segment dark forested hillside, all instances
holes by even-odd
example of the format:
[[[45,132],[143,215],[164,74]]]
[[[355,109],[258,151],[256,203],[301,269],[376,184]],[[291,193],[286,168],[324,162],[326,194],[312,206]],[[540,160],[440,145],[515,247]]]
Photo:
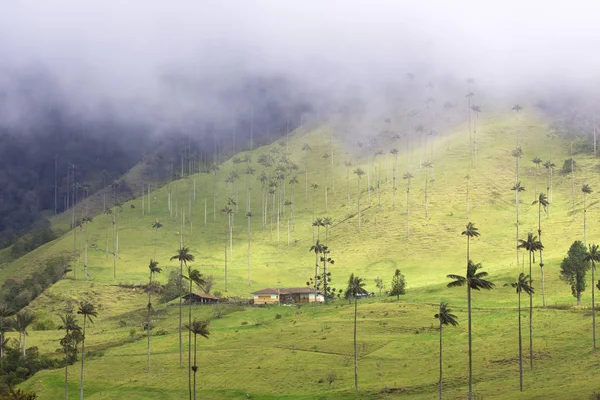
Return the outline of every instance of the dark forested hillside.
[[[196,118],[188,124],[185,131],[179,128],[165,128],[160,132],[145,121],[124,121],[109,110],[94,113],[94,117],[74,116],[50,78],[41,74],[34,75],[14,75],[12,92],[0,92],[0,248],[7,247],[29,232],[25,238],[21,238],[13,253],[22,254],[54,238],[46,217],[63,211],[117,179],[149,153],[155,154],[152,175],[153,180],[168,179],[171,172],[176,176],[195,159],[197,167],[210,164],[243,149],[265,143],[306,121],[311,110],[307,102],[291,96],[289,82],[280,78],[241,78],[227,90],[217,94],[217,102],[232,106],[232,114],[226,119]],[[19,98],[20,110],[30,116],[23,121],[1,124],[11,114],[10,104],[15,102],[15,98]],[[189,90],[202,90],[202,84],[195,87],[187,82],[181,82]]]

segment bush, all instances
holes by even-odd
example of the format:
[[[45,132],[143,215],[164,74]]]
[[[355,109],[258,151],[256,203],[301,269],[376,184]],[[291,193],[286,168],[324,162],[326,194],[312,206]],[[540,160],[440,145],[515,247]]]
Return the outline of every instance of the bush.
[[[282,315],[280,314],[276,314],[275,319],[281,319],[282,317]]]
[[[570,159],[565,160],[563,163],[562,169],[563,173],[571,173],[572,171],[572,169],[577,169],[577,165],[576,161],[570,158]]]

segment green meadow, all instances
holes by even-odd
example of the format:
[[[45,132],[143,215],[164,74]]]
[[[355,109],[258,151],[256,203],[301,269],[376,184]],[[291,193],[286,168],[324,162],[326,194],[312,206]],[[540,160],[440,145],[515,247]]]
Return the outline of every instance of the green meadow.
[[[156,279],[163,284],[179,265],[171,259],[182,241],[197,258],[190,266],[217,279],[212,291],[231,298],[251,298],[250,292],[267,287],[302,287],[314,272],[313,233],[328,244],[335,263],[331,268],[333,287],[344,288],[351,272],[365,279],[368,290],[379,294],[373,279],[381,277],[388,287],[396,267],[406,276],[407,291],[399,300],[385,295],[358,301],[359,392],[354,392],[352,327],[354,307],[342,298],[326,305],[256,307],[193,306],[194,319],[211,319],[209,339],[199,338],[198,398],[222,399],[389,398],[432,399],[438,395],[439,332],[434,314],[440,301],[448,301],[461,325],[444,329],[444,398],[467,398],[467,367],[466,288],[446,288],[448,274],[465,274],[466,238],[460,234],[471,220],[482,235],[471,241],[471,259],[482,264],[496,288],[473,294],[474,392],[479,399],[586,399],[600,387],[597,379],[600,353],[592,349],[590,283],[582,298],[582,306],[576,307],[568,285],[559,279],[559,266],[573,240],[583,240],[583,183],[600,190],[599,165],[591,154],[576,154],[573,212],[571,175],[559,171],[569,155],[568,142],[548,136],[548,122],[536,114],[483,114],[477,121],[477,161],[472,167],[466,124],[420,141],[394,137],[405,128],[400,124],[375,121],[363,137],[349,139],[335,122],[297,131],[265,147],[238,154],[240,160],[249,155],[251,162],[224,161],[216,173],[195,174],[153,191],[142,215],[142,197],[112,208],[118,222],[119,252],[113,279],[113,215],[98,215],[90,222],[4,266],[0,279],[23,279],[54,255],[71,256],[73,271],[28,306],[40,318],[59,324],[58,315],[69,300],[87,299],[96,304],[99,315],[86,334],[86,399],[179,399],[187,397],[187,368],[179,369],[178,338],[178,307],[175,303],[155,304],[151,372],[146,371],[145,319],[147,296],[143,288],[130,288],[148,282],[148,264],[155,252],[162,271]],[[548,172],[531,161],[535,156],[555,161],[551,206],[541,219],[544,248],[546,307],[542,307],[539,265],[534,265],[534,370],[525,369],[524,393],[518,391],[517,296],[507,285],[529,268],[527,253],[521,251],[516,261],[515,175],[517,136],[525,154],[520,161],[520,181],[527,189],[520,194],[519,238],[537,230],[538,208],[531,204],[548,185]],[[275,195],[268,195],[266,223],[262,223],[261,155],[285,156],[298,167],[287,172]],[[64,373],[63,369],[41,371],[19,386],[36,392],[42,400],[63,397]],[[26,343],[45,353],[61,357],[58,329],[31,331]],[[588,196],[587,243],[600,242],[597,193]],[[235,200],[231,254],[227,217],[221,211],[230,197]],[[79,372],[77,363],[70,367],[70,396],[78,397]],[[328,229],[312,230],[313,212],[316,217],[332,217],[333,223]],[[528,355],[526,303],[522,298],[524,351]],[[58,230],[69,226],[70,213],[51,221]],[[240,178],[233,183],[225,183],[225,177],[236,169]],[[83,279],[86,236],[89,280]],[[359,184],[353,170],[358,166],[365,172]],[[357,201],[360,195],[361,226],[358,230]],[[278,199],[291,201],[277,213]],[[369,136],[378,137],[366,155]],[[406,171],[413,174],[407,196]],[[249,235],[246,203],[252,211]],[[421,166],[426,159],[433,163],[432,170]],[[253,176],[244,174],[248,165],[255,169]],[[164,226],[157,230],[151,227],[157,219]],[[250,246],[250,278],[248,268],[248,242]],[[398,148],[397,161],[389,151]],[[227,257],[227,286],[225,280],[225,253]],[[398,177],[394,196],[394,169]],[[298,184],[288,184],[297,175]],[[275,165],[266,174],[275,174]]]

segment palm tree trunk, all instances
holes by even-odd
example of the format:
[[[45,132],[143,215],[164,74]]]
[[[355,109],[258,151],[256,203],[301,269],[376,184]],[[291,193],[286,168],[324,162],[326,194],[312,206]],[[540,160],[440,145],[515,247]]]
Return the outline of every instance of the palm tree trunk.
[[[151,330],[150,321],[151,301],[152,279],[152,273],[151,271],[150,276],[148,289],[149,299],[147,309],[147,368],[149,372],[150,370],[150,354],[151,354],[150,350]]]
[[[443,372],[442,363],[442,352],[443,348],[442,339],[442,321],[440,317],[440,343],[439,348],[440,346],[439,363],[439,399],[442,400],[443,396],[442,395],[443,384],[442,377]]]
[[[409,225],[410,227],[409,210],[409,188],[407,188],[407,199],[406,204],[407,222],[407,238],[411,237],[410,236],[410,232]]]
[[[595,350],[596,346],[596,321],[595,300],[595,264],[593,260],[592,262],[592,310],[593,332],[593,347]]]
[[[426,219],[428,219],[428,168],[427,166],[426,173],[426,177],[425,196],[425,205]]]
[[[533,369],[533,338],[532,315],[532,294],[529,294],[529,327],[530,361],[530,369]],[[532,279],[531,275],[532,271],[532,252],[529,252],[529,285],[532,286]]]
[[[197,336],[198,335],[194,334],[194,368],[195,366],[193,373],[193,399],[196,400],[196,382],[197,362]]]
[[[545,288],[543,262],[543,250],[541,247],[539,251],[540,253],[540,266],[541,270],[542,286],[542,305],[544,308],[546,304],[545,301]],[[542,242],[541,235],[542,237],[541,222],[541,203],[538,202],[538,236],[540,243]]]
[[[68,364],[69,366],[68,357],[68,344],[65,344],[65,400],[68,400]],[[68,333],[68,329],[66,332],[66,336],[68,337],[69,331]]]
[[[83,400],[84,384],[84,362],[85,350],[86,318],[87,320],[85,313],[83,316],[83,333],[82,342],[81,363],[81,369],[80,390],[80,400]]]
[[[471,289],[467,282],[468,312],[468,341],[469,363],[469,392],[468,396],[469,400],[473,400],[472,381],[472,329],[471,306]]]
[[[189,289],[188,301],[189,301],[188,313],[188,376],[189,398],[191,400],[192,398],[192,392],[191,371],[192,373],[191,364],[191,331],[189,327],[191,327],[192,315],[192,283],[190,271],[191,268],[188,267]]]
[[[519,246],[518,248],[519,240],[519,189],[517,186],[515,191],[516,199],[516,257],[517,267],[519,264]]]
[[[466,197],[466,216],[467,220],[469,216],[469,207],[468,203],[469,199],[469,181],[467,180]]]
[[[156,228],[155,236],[154,251],[153,260],[156,261],[156,252],[157,242],[157,238],[158,228]]]
[[[248,217],[248,252],[247,256],[248,266],[248,286],[252,285],[251,284],[251,253],[250,234],[250,217]]]
[[[26,340],[27,332],[25,329],[23,332],[23,356],[26,356]],[[579,303],[579,298],[578,301]]]
[[[182,314],[183,298],[182,300],[183,292],[183,287],[182,274],[183,262],[184,261],[180,260],[180,264],[179,279],[180,283],[179,304],[179,342],[180,368],[184,367],[183,366],[183,358],[182,353],[183,349],[182,344]]]
[[[468,267],[468,263],[470,259],[470,236],[467,236],[467,265]]]
[[[354,321],[354,333],[353,337],[354,351],[354,374],[355,390],[358,391],[358,369],[357,346],[357,298],[354,299],[355,304]]]
[[[584,192],[584,219],[583,223],[584,237],[584,246],[587,246],[586,233],[586,196]]]
[[[360,175],[358,179],[357,198],[358,217],[358,228],[360,234],[361,226],[361,222],[360,203]]]
[[[520,301],[521,297],[520,291],[519,289],[518,296],[518,325],[519,333],[518,331],[519,347],[519,357],[520,379],[520,391],[523,391],[523,373],[522,350],[522,343],[521,320],[521,305]]]

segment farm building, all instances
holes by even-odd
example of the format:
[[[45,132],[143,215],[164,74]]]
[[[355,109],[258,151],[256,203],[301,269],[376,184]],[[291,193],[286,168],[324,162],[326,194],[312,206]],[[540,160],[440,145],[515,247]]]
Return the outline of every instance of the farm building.
[[[315,301],[315,294],[314,289],[306,287],[301,288],[268,288],[250,293],[254,295],[254,304],[259,305],[283,303],[281,304],[298,303],[311,303]],[[316,302],[324,302],[323,291],[317,291],[316,298]]]
[[[209,294],[203,293],[190,293],[192,294],[187,294],[183,296],[184,300],[189,301],[191,300],[192,304],[212,304],[219,303],[219,299],[216,297]]]

